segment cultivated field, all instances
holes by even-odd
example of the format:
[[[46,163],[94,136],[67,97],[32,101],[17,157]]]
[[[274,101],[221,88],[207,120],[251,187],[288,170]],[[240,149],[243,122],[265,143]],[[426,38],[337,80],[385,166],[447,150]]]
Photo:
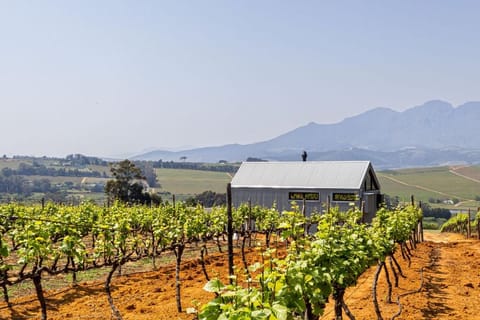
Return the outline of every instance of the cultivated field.
[[[476,240],[466,240],[461,236],[453,234],[425,233],[426,242],[419,244],[413,254],[411,264],[396,255],[406,278],[400,278],[399,287],[393,290],[394,302],[399,297],[402,313],[395,319],[480,319],[480,305],[477,300],[480,293],[480,275],[477,269],[477,262],[480,258],[480,242]],[[159,270],[114,277],[113,283],[113,297],[122,314],[124,319],[194,319],[195,317],[186,313],[177,313],[176,309],[174,289],[174,264],[161,267]],[[69,286],[62,289],[48,291],[46,295],[50,319],[112,319],[102,282],[96,281],[84,281],[75,287]],[[185,307],[196,307],[212,299],[214,295],[201,290],[206,282],[197,259],[193,258],[188,262],[184,262],[181,273]],[[356,287],[348,289],[346,295],[346,302],[356,319],[365,320],[376,319],[371,298],[371,286],[375,269],[371,268],[361,276]],[[39,319],[40,309],[34,295],[27,295],[13,300],[13,308],[8,308],[4,303],[0,304],[0,319]],[[395,303],[387,303],[385,299],[387,286],[385,279],[381,276],[378,293],[380,309],[384,318],[389,319],[399,311],[399,306]],[[226,254],[211,253],[208,258],[207,267],[210,274],[224,276],[227,272]],[[334,319],[332,305],[328,304],[324,315],[320,318],[327,320]],[[256,253],[251,251],[249,255],[249,261],[254,262]],[[237,248],[235,258],[240,259]],[[236,260],[236,264],[241,264],[241,260]]]
[[[476,200],[480,198],[480,180],[476,179],[480,176],[480,167],[437,167],[433,168],[423,168],[396,170],[390,170],[377,173],[382,188],[382,192],[392,196],[397,196],[404,201],[408,201],[412,193],[417,200],[428,203],[429,199],[448,200],[458,199],[459,203],[454,205],[449,205],[444,203],[434,204],[430,203],[431,207],[439,206],[454,209],[461,209],[476,208],[480,206],[480,202]]]

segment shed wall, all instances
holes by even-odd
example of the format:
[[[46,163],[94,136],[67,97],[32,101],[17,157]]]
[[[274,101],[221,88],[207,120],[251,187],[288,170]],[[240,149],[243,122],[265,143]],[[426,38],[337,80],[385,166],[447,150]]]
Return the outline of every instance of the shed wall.
[[[275,204],[278,211],[290,210],[292,200],[289,200],[289,192],[305,192],[309,193],[314,192],[319,192],[319,200],[306,200],[306,212],[308,216],[313,212],[323,212],[328,201],[328,197],[332,198],[332,193],[359,193],[359,190],[345,189],[286,189],[264,188],[232,188],[232,202],[234,207],[237,207],[244,203],[251,201],[252,205],[259,205],[265,207],[271,207]],[[342,210],[348,210],[352,202],[350,201],[331,201],[331,206],[333,207],[338,206]],[[296,201],[301,208],[303,205],[303,201],[301,200]],[[354,203],[358,208],[360,205],[360,201],[355,201]]]

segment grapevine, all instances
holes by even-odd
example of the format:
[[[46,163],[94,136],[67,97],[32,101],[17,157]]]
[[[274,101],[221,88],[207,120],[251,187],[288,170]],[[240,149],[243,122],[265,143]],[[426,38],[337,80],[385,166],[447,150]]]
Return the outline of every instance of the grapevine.
[[[108,208],[86,203],[76,207],[50,204],[44,207],[15,204],[0,204],[0,285],[3,289],[4,299],[9,304],[8,287],[26,281],[33,281],[36,291],[41,308],[41,319],[47,319],[47,309],[42,285],[43,275],[71,274],[74,283],[78,272],[104,267],[111,268],[104,285],[114,318],[121,319],[121,315],[113,301],[110,284],[115,271],[120,271],[125,263],[150,257],[154,266],[157,256],[167,250],[173,251],[177,258],[177,302],[179,311],[181,310],[180,287],[181,281],[179,272],[183,251],[188,244],[200,241],[206,242],[221,235],[224,229],[225,210],[218,208],[208,211],[200,207],[190,208],[181,203],[159,207],[127,206],[117,203]]]
[[[399,247],[404,251],[421,214],[418,209],[410,206],[393,210],[381,209],[371,225],[360,224],[362,213],[354,208],[346,212],[333,208],[306,217],[298,205],[293,204],[290,211],[279,212],[274,208],[243,205],[233,211],[233,230],[242,240],[242,256],[247,242],[259,234],[265,235],[266,245],[261,251],[262,262],[249,267],[243,257],[245,277],[235,278],[230,285],[224,285],[217,279],[210,279],[203,261],[208,241],[215,241],[220,248],[220,239],[226,235],[226,210],[223,206],[207,210],[202,207],[188,207],[182,202],[155,207],[128,206],[117,203],[108,208],[85,203],[77,207],[49,204],[44,207],[15,204],[0,204],[0,280],[5,302],[10,305],[8,287],[31,280],[35,287],[43,319],[47,319],[47,308],[43,291],[44,275],[71,274],[75,284],[77,273],[96,268],[110,268],[104,285],[114,319],[122,319],[111,295],[111,282],[115,271],[121,272],[124,263],[149,258],[154,269],[159,255],[171,250],[176,256],[176,294],[178,311],[182,312],[180,267],[186,245],[194,244],[198,247],[207,283],[206,290],[216,293],[217,297],[201,309],[197,316],[201,319],[317,319],[323,312],[325,304],[333,293],[337,315],[344,311],[351,316],[343,297],[346,288],[355,284],[359,276],[369,267],[379,261],[383,263]],[[286,255],[278,256],[278,239],[286,244]],[[245,278],[245,284],[238,281]]]
[[[335,300],[336,319],[342,319],[342,311],[354,319],[343,298],[346,288],[355,284],[359,276],[368,268],[377,262],[387,273],[387,268],[384,262],[386,257],[392,257],[397,245],[403,246],[411,238],[421,216],[421,210],[412,206],[408,206],[392,210],[381,209],[378,216],[370,225],[360,224],[362,213],[355,208],[343,213],[335,207],[320,215],[313,215],[310,220],[301,213],[298,206],[293,205],[291,210],[278,215],[274,218],[264,211],[265,215],[273,219],[266,224],[255,222],[257,228],[263,227],[269,231],[282,230],[282,237],[290,242],[287,256],[283,258],[274,258],[271,252],[264,263],[252,266],[249,270],[260,270],[252,287],[247,280],[247,286],[243,287],[237,283],[225,287],[218,279],[211,279],[204,289],[216,293],[217,297],[203,307],[199,314],[199,319],[205,320],[224,319],[318,319],[323,312],[325,304],[332,293]],[[314,223],[318,231],[312,236],[302,236]],[[267,232],[261,228],[258,232]]]

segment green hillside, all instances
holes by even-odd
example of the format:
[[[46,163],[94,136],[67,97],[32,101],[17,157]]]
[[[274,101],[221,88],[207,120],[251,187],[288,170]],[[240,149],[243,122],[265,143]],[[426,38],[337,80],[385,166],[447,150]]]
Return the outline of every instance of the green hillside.
[[[412,193],[417,200],[428,203],[433,207],[440,206],[454,209],[477,208],[480,204],[480,181],[474,178],[480,176],[480,167],[463,167],[459,168],[453,167],[434,167],[432,168],[421,168],[383,171],[377,173],[382,188],[382,192],[392,196],[398,196],[401,200],[408,201]],[[444,201],[448,202],[453,201],[455,204],[444,203]]]

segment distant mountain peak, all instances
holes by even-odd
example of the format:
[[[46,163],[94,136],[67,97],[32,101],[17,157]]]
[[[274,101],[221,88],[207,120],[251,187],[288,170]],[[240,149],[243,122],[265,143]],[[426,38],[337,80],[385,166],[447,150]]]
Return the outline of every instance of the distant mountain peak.
[[[390,108],[384,107],[378,107],[373,109],[372,109],[358,115],[346,118],[341,122],[337,124],[341,124],[344,123],[349,125],[362,125],[366,122],[370,122],[375,119],[377,122],[381,122],[388,121],[396,116],[400,113]]]
[[[465,111],[467,110],[473,112],[478,111],[480,108],[480,102],[476,101],[469,101],[471,102],[467,102],[457,107],[457,110],[461,111],[459,110]]]
[[[437,99],[433,99],[428,101],[427,101],[422,105],[425,106],[443,106],[451,108],[453,108],[453,106],[448,102],[443,100]]]
[[[424,112],[449,112],[454,110],[455,108],[450,103],[440,100],[430,100],[421,105],[412,108],[405,111],[407,113],[423,111]]]
[[[137,157],[152,160],[177,160],[181,156],[186,156],[191,161],[217,162],[221,160],[232,161],[243,161],[249,157],[254,157],[269,160],[298,160],[302,150],[307,150],[310,160],[371,160],[374,164],[381,163],[385,166],[403,167],[414,163],[418,165],[429,165],[461,160],[470,163],[480,163],[480,140],[471,138],[476,136],[480,119],[480,102],[469,102],[456,108],[449,103],[441,100],[432,100],[401,112],[384,107],[378,107],[334,124],[319,124],[313,121],[269,140],[245,145],[233,145],[185,150],[181,152],[156,152]],[[477,150],[473,154],[470,150]]]
[[[373,112],[377,112],[394,113],[398,113],[398,112],[390,108],[386,107],[377,107],[375,108],[374,108],[365,112],[366,113]]]

